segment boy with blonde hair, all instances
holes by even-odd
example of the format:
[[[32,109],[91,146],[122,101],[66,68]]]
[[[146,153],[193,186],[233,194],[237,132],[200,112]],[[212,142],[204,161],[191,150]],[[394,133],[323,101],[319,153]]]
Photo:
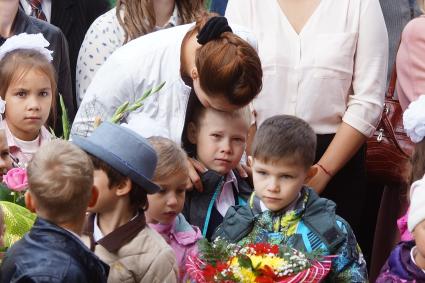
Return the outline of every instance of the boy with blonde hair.
[[[81,150],[67,141],[55,140],[41,147],[28,166],[28,179],[29,187],[25,197],[26,207],[37,214],[37,218],[30,232],[8,250],[2,264],[0,272],[0,282],[99,282],[106,282],[109,268],[84,246],[79,237],[83,227],[87,207],[95,203],[98,195],[93,186],[93,166],[88,156]]]
[[[249,107],[245,107],[231,112],[220,111],[198,105],[192,113],[187,126],[187,140],[183,142],[185,149],[194,162],[199,163],[207,169],[200,175],[204,191],[193,190],[187,194],[183,213],[189,223],[200,228],[204,237],[209,239],[216,228],[222,221],[229,207],[244,204],[253,191],[246,180],[245,176],[241,176],[236,168],[239,164],[246,148],[247,139],[251,118]]]

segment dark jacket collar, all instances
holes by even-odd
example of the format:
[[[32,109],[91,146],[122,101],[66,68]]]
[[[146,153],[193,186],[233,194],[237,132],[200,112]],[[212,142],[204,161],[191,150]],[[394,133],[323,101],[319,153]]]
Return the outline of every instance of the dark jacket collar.
[[[86,274],[90,282],[105,282],[109,272],[109,266],[103,262],[84,245],[80,238],[79,238],[70,232],[43,218],[37,217],[29,233],[25,235],[17,249],[23,249],[26,254],[31,254],[35,257],[43,258],[50,257],[51,262],[49,264],[54,266],[55,259],[58,262],[58,252],[68,255],[77,263],[86,269],[82,274]],[[46,270],[47,274],[50,271]]]
[[[89,214],[86,224],[83,231],[83,234],[89,236],[90,240],[90,248],[93,252],[97,244],[102,246],[110,252],[113,253],[119,250],[123,246],[128,243],[137,236],[139,232],[145,228],[146,224],[144,213],[143,211],[139,211],[139,215],[125,224],[119,227],[112,232],[106,235],[101,239],[97,242],[94,241],[93,232],[94,234],[94,226],[95,214],[93,213]]]

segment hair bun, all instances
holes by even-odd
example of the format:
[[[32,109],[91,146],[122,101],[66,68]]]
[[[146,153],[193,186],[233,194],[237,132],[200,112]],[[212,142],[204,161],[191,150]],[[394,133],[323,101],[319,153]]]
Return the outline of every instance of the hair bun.
[[[212,18],[208,20],[204,26],[200,31],[197,36],[197,40],[199,44],[203,45],[207,43],[212,40],[218,39],[224,31],[225,32],[232,32],[232,30],[228,24],[227,18],[223,17],[212,17]]]

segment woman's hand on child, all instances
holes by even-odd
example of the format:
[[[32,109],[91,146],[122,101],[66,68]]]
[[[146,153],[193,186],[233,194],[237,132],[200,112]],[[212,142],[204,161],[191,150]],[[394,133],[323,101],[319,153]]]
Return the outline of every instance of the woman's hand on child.
[[[316,164],[312,167],[316,167],[316,168],[317,173],[308,181],[307,185],[314,189],[316,193],[321,194],[331,179],[331,176],[326,173],[318,164]]]
[[[202,182],[199,173],[203,173],[207,171],[207,168],[200,162],[194,159],[189,157],[188,160],[189,177],[191,181],[194,188],[200,192],[204,191],[203,190]]]

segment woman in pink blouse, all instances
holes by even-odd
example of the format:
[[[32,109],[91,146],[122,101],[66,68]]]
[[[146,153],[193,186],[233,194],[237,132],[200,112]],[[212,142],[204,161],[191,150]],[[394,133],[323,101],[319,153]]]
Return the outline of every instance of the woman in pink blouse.
[[[399,100],[404,111],[411,102],[421,95],[425,94],[425,16],[421,16],[408,23],[403,31],[401,41],[396,60],[397,74],[398,78],[396,87]]]

